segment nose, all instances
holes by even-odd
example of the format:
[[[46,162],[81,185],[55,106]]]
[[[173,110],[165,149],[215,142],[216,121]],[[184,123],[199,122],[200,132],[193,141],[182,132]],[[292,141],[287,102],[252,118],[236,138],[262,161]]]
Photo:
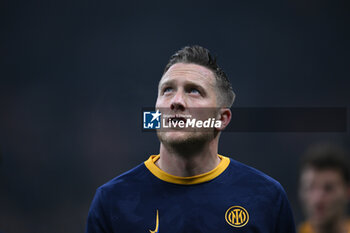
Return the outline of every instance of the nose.
[[[174,96],[171,101],[170,109],[172,110],[179,111],[184,111],[186,107],[186,105],[183,94],[181,91],[178,91]]]
[[[322,191],[322,188],[315,188],[315,189],[311,191],[311,193],[310,197],[313,203],[316,204],[322,203],[325,197],[325,193],[323,189]]]

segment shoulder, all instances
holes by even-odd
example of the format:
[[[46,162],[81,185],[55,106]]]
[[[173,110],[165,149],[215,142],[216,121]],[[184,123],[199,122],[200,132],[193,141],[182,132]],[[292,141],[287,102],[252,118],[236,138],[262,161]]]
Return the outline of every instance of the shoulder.
[[[268,208],[274,230],[270,232],[276,232],[295,233],[295,228],[293,214],[286,194],[282,186],[279,182],[262,172],[256,169],[231,159],[230,165],[226,176],[230,185],[236,193],[238,192],[246,198],[247,205],[251,210],[259,212],[258,210],[264,213]]]
[[[281,184],[276,180],[268,175],[252,167],[242,163],[230,158],[230,164],[227,170],[228,177],[233,183],[238,184],[242,186],[248,187],[257,191],[260,191],[267,194],[269,193],[271,194],[273,193],[278,194],[285,193],[283,188]]]
[[[115,177],[99,187],[98,186],[97,193],[112,194],[118,193],[122,193],[128,191],[142,182],[146,179],[147,179],[147,171],[145,166],[143,162],[137,166]]]
[[[128,199],[132,200],[134,198],[134,194],[139,192],[141,184],[146,182],[142,181],[146,179],[147,175],[146,169],[143,163],[122,174],[117,176],[104,184],[97,188],[90,208],[89,214],[89,218],[92,222],[94,218],[103,218],[104,220],[103,214],[108,210],[109,210],[121,200],[130,198]],[[129,204],[126,201],[125,204]]]

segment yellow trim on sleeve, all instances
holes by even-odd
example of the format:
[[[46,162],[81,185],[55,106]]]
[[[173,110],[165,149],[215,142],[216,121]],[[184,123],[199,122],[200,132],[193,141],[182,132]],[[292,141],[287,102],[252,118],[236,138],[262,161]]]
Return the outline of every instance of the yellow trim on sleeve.
[[[197,184],[209,181],[215,178],[225,171],[225,170],[228,166],[230,162],[230,158],[220,155],[218,155],[221,160],[221,161],[217,167],[210,171],[209,172],[194,176],[186,177],[181,177],[172,175],[167,173],[163,171],[157,166],[156,167],[155,163],[160,157],[159,153],[158,155],[151,155],[148,160],[144,162],[144,163],[147,168],[153,175],[162,180],[168,182],[177,184],[190,185]]]

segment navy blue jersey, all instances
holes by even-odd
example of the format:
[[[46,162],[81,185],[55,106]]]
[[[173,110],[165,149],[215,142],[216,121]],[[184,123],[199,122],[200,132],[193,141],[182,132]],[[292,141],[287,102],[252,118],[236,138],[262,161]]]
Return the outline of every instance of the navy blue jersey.
[[[290,206],[283,188],[278,182],[259,171],[227,157],[220,156],[221,162],[215,169],[207,173],[191,177],[179,177],[168,174],[158,168],[154,163],[159,159],[159,155],[153,155],[145,162],[131,170],[115,178],[98,188],[89,211],[86,232],[91,233],[196,233],[223,233],[227,232],[266,233],[295,233],[295,227]]]

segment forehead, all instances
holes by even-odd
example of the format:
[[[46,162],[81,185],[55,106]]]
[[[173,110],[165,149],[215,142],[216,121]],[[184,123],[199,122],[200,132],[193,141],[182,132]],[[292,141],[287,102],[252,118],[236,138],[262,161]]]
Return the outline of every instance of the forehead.
[[[207,84],[214,86],[215,84],[215,77],[213,72],[207,68],[203,66],[195,64],[175,63],[177,64],[172,65],[169,69],[163,76],[160,81],[160,85],[163,83],[170,81],[178,80],[185,81],[190,81],[198,83]]]
[[[302,173],[301,180],[302,183],[316,182],[321,183],[342,183],[344,182],[342,178],[341,172],[339,170],[331,168],[325,169],[306,168]]]

